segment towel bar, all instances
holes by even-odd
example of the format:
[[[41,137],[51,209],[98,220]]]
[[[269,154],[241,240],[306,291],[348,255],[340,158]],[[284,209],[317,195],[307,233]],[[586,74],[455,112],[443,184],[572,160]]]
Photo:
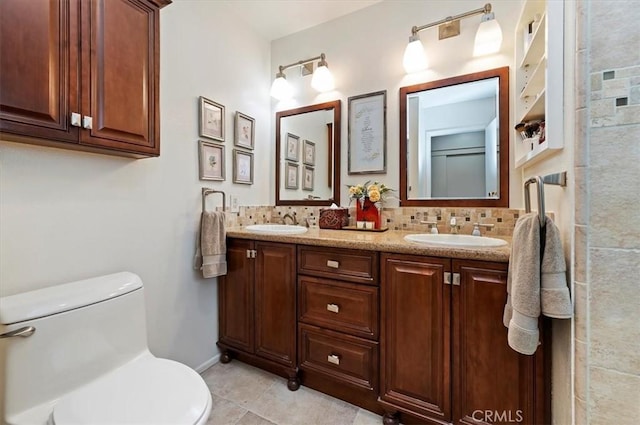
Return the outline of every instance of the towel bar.
[[[546,222],[545,215],[544,188],[544,184],[557,185],[562,187],[566,187],[566,171],[558,173],[550,174],[543,177],[541,176],[534,176],[524,182],[525,196],[525,212],[531,212],[531,207],[529,185],[533,183],[537,184],[538,214],[541,227],[544,227]]]
[[[222,195],[222,206],[224,212],[226,209],[226,196],[224,192],[222,191],[215,190],[210,188],[204,188],[203,186],[202,191],[202,212],[206,212],[206,196],[210,194],[218,193]]]

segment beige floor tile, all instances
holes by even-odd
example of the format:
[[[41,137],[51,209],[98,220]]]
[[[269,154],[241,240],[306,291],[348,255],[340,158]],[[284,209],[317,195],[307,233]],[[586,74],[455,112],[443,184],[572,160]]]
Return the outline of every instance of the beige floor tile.
[[[235,425],[276,425],[276,424],[251,412],[247,412]]]
[[[380,425],[382,422],[382,417],[374,413],[364,409],[359,409],[357,413],[356,417],[352,425]]]
[[[278,377],[238,361],[232,361],[231,363],[225,364],[217,363],[207,370],[202,375],[210,390],[215,395],[236,403],[242,407],[246,407],[247,404],[255,401],[278,380]],[[286,382],[282,385],[286,388]]]
[[[235,424],[247,413],[247,409],[241,407],[235,403],[212,394],[213,403],[211,413],[206,425],[231,425]]]
[[[285,380],[279,377],[279,382],[269,388],[259,399],[254,402],[247,404],[249,410],[280,425],[304,425],[308,424],[319,425],[332,425],[343,424],[348,425],[354,422],[359,408],[348,403],[302,386],[299,390],[293,392],[287,389]]]

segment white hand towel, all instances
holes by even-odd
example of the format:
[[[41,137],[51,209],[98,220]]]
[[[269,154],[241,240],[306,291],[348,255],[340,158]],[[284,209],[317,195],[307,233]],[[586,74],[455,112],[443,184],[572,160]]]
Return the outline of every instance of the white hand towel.
[[[208,278],[226,275],[227,271],[226,254],[226,245],[225,216],[224,212],[203,212],[201,216],[201,220],[194,262],[194,268],[202,270],[204,278]]]

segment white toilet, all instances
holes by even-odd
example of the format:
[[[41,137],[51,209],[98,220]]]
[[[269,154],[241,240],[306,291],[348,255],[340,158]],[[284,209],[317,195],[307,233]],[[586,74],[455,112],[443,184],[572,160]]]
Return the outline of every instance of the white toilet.
[[[212,407],[211,394],[202,378],[193,370],[178,362],[157,358],[148,351],[143,286],[139,277],[133,273],[123,272],[0,298],[0,422],[12,425],[64,425],[71,424],[114,425],[118,424],[179,425],[198,425],[206,423]]]

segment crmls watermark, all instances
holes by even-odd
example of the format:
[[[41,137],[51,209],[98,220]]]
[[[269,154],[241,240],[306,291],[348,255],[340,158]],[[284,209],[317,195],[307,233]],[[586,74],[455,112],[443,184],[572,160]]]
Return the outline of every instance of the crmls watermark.
[[[475,421],[482,422],[486,422],[493,423],[497,422],[506,423],[521,423],[523,420],[523,412],[520,410],[513,411],[507,410],[503,411],[487,410],[476,410],[472,412],[472,417]]]

